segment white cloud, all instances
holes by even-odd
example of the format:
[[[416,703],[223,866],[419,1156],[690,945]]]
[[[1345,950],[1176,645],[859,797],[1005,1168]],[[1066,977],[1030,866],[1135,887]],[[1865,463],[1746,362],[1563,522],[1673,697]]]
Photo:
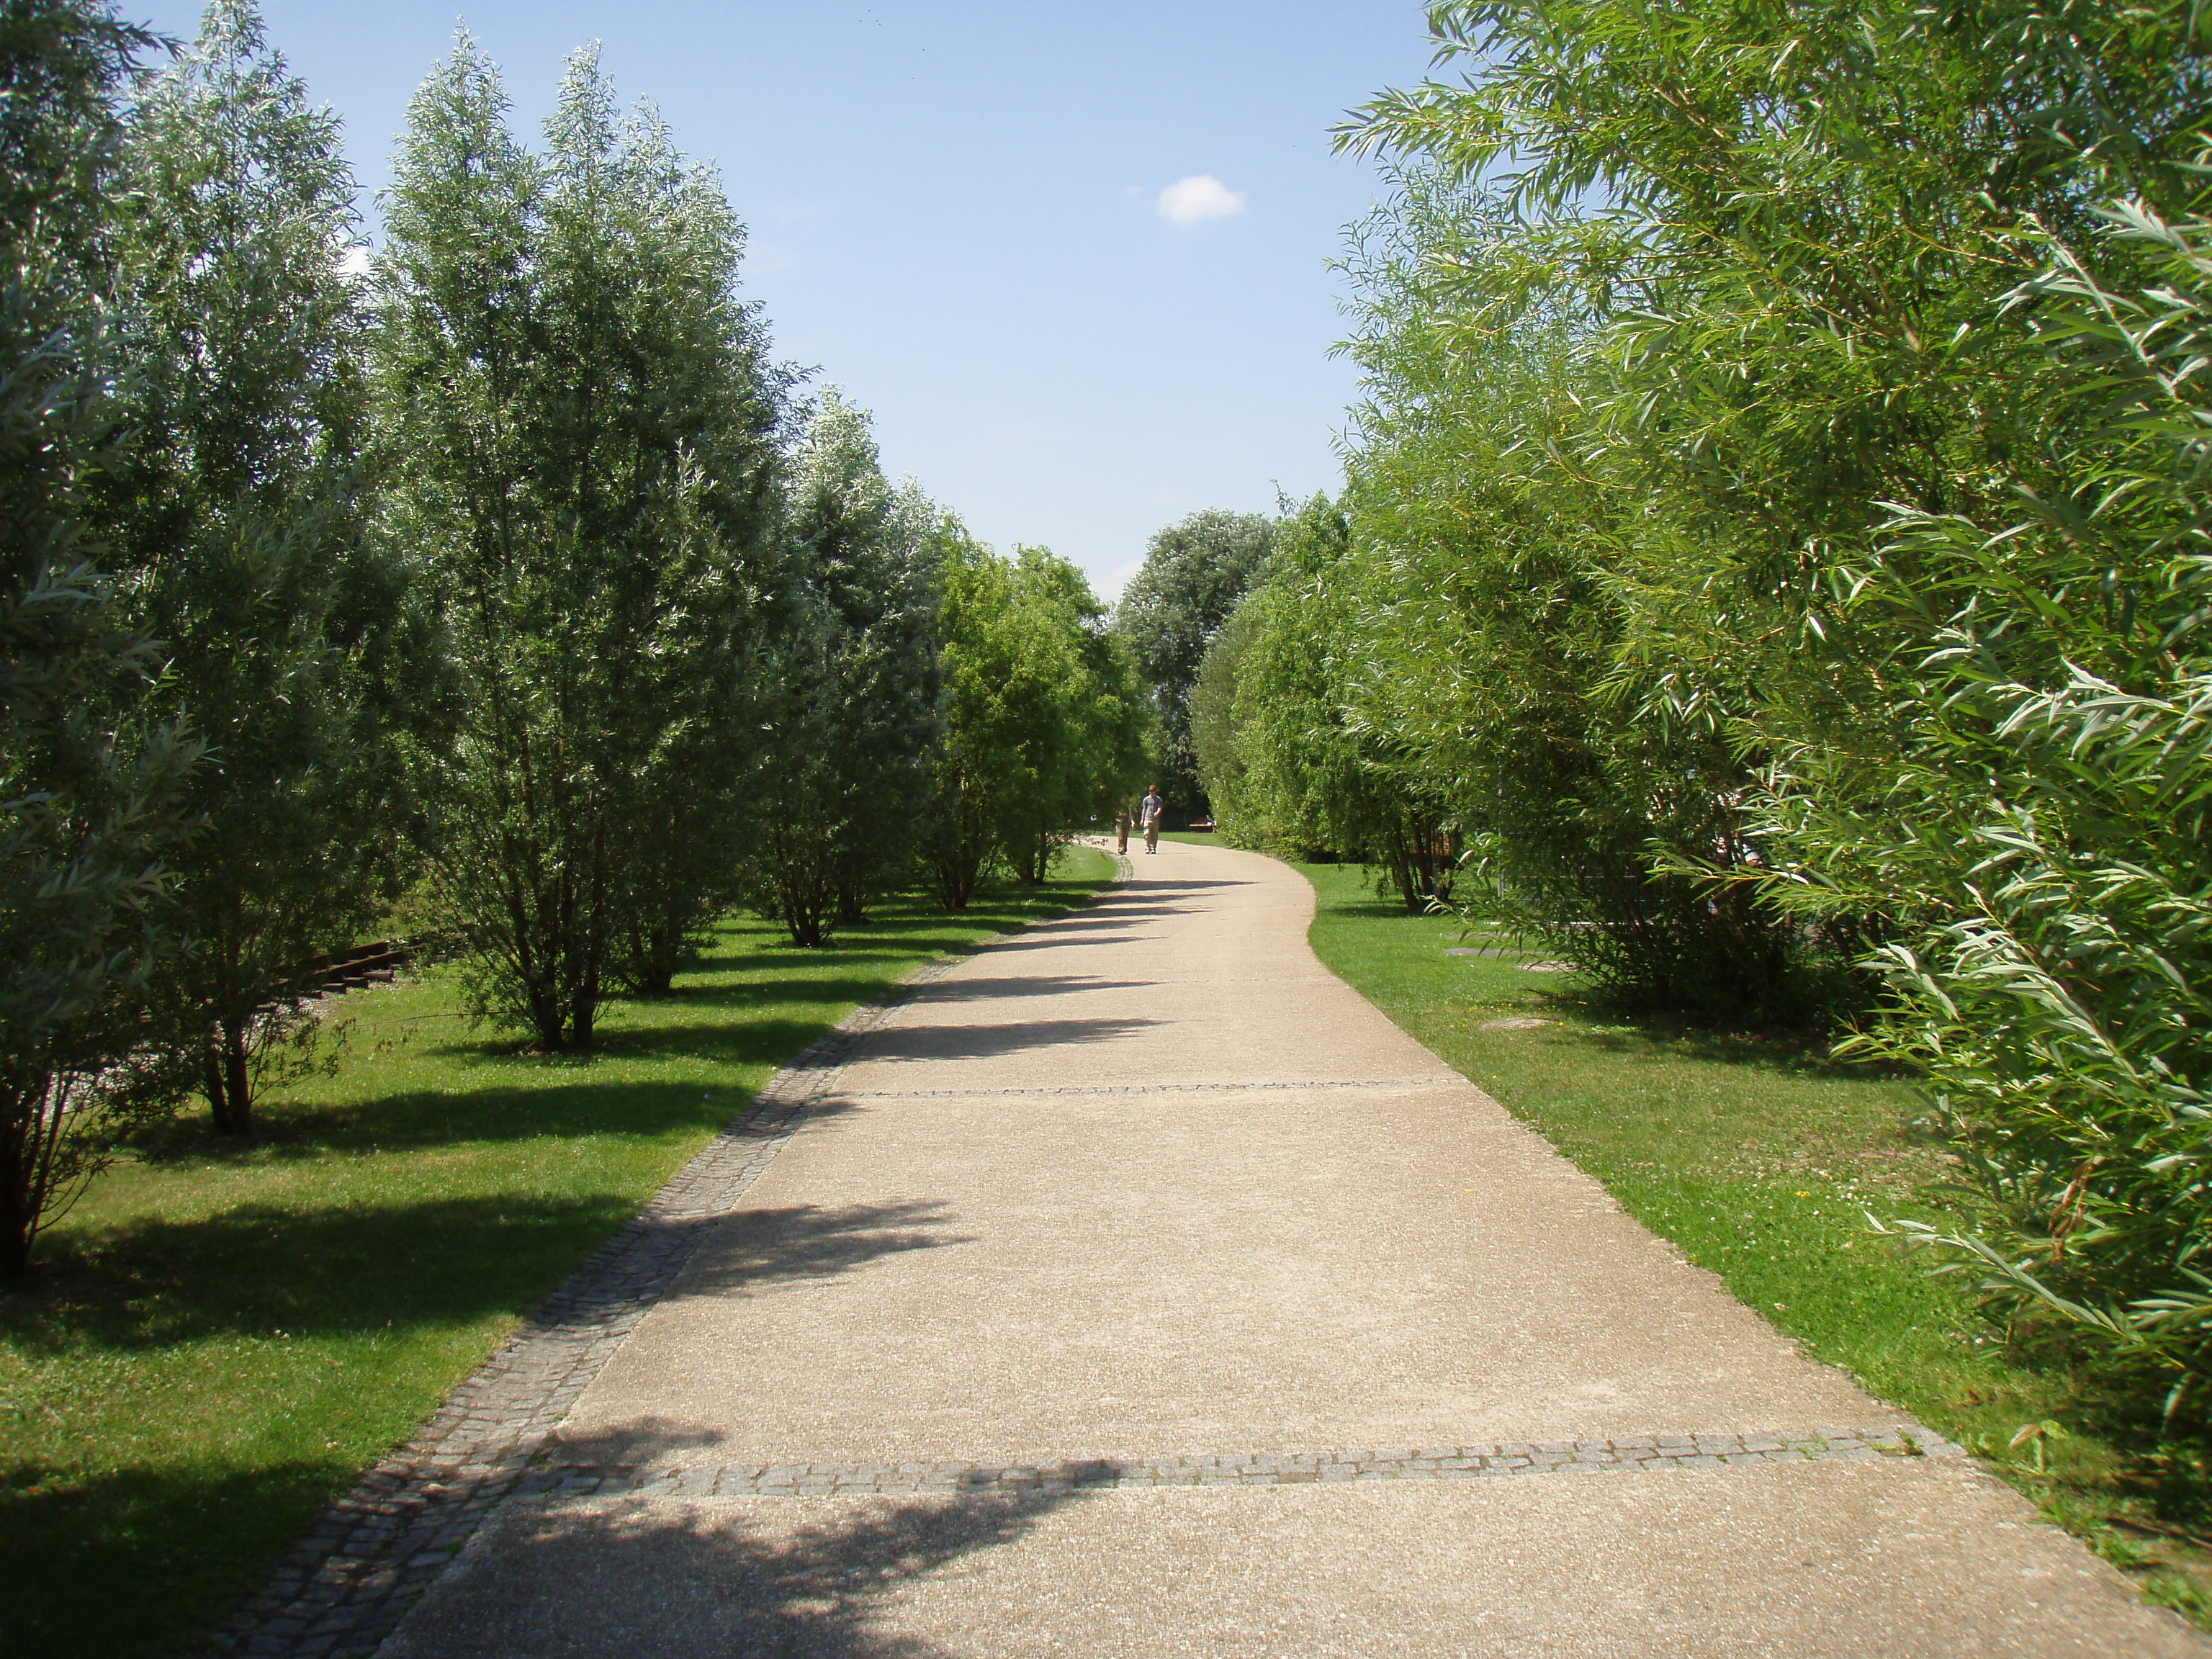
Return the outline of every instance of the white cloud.
[[[1242,213],[1247,198],[1243,192],[1232,191],[1209,173],[1186,177],[1160,191],[1158,204],[1161,216],[1179,225],[1188,226],[1210,219]]]
[[[370,268],[372,251],[367,244],[356,244],[348,249],[340,259],[339,269],[346,274],[358,276],[367,274]]]

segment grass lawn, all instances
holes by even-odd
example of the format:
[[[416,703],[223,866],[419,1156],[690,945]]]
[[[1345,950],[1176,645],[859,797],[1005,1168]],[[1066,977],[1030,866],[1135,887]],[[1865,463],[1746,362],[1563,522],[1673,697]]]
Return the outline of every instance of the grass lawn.
[[[1456,917],[1410,916],[1396,900],[1377,901],[1369,872],[1353,866],[1304,865],[1320,903],[1310,939],[1323,961],[1410,1033],[1552,1140],[1645,1224],[1672,1241],[1813,1355],[1845,1369],[1873,1392],[1967,1446],[2110,1559],[2136,1571],[2146,1593],[2212,1627],[2207,1555],[2187,1539],[2212,1525],[2204,1462],[2115,1429],[2071,1375],[2019,1363],[1955,1288],[1869,1232],[1864,1214],[1927,1216],[1944,1157],[1908,1129],[1919,1102],[1906,1083],[1837,1066],[1787,1042],[1621,1018],[1578,1000],[1572,974],[1529,973],[1513,959],[1446,956],[1447,949],[1490,947]],[[1547,1024],[1498,1030],[1496,1021],[1519,1018]]]
[[[665,999],[610,1006],[592,1057],[531,1057],[468,1027],[445,975],[351,995],[337,1006],[352,1029],[338,1071],[264,1105],[260,1135],[234,1150],[207,1138],[204,1118],[105,1175],[43,1243],[44,1269],[29,1287],[0,1297],[0,1651],[15,1659],[173,1654],[231,1611],[333,1496],[388,1450],[782,1065],[858,1004],[929,959],[1085,901],[1113,874],[1110,859],[1078,847],[1046,889],[991,890],[961,917],[901,902],[823,951],[792,950],[775,927],[746,919],[722,927],[708,960]]]

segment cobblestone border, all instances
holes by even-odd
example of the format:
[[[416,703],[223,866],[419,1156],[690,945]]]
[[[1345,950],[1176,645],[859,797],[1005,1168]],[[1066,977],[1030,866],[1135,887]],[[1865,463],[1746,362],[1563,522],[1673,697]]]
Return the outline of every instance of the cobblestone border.
[[[367,1659],[497,1504],[529,1484],[531,1466],[580,1393],[677,1276],[711,1222],[728,1212],[792,1135],[806,1108],[825,1096],[861,1041],[915,992],[966,961],[964,954],[927,964],[899,983],[884,1000],[860,1006],[770,1079],[743,1113],[680,1170],[634,1218],[611,1237],[425,1420],[415,1437],[368,1470],[346,1495],[334,1501],[267,1582],[210,1640],[212,1653],[310,1659]]]
[[[1872,1428],[1832,1429],[1815,1434],[1662,1436],[1535,1443],[1493,1443],[1421,1449],[1177,1457],[1155,1460],[1082,1460],[1045,1465],[975,1463],[963,1461],[714,1466],[646,1471],[579,1468],[548,1469],[531,1477],[533,1491],[587,1495],[609,1492],[656,1492],[690,1497],[757,1495],[781,1497],[884,1493],[1006,1493],[1180,1486],[1267,1486],[1384,1480],[1451,1480],[1556,1473],[1581,1474],[1737,1467],[1750,1464],[1899,1457],[1960,1458],[1964,1449],[1909,1420]]]

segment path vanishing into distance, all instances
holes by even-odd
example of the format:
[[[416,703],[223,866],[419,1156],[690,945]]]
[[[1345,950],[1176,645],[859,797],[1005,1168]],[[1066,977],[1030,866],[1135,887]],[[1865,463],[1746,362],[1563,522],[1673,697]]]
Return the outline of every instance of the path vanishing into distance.
[[[428,1584],[380,1651],[396,1659],[792,1656],[892,1659],[1048,1655],[2212,1655],[2212,1647],[1966,1459],[1790,1344],[1323,968],[1306,945],[1313,892],[1292,869],[1256,854],[1167,843],[1095,907],[1008,939],[929,979],[763,1127],[720,1142],[607,1256],[640,1286],[640,1311],[591,1314],[581,1338],[550,1315],[433,1427],[450,1437],[424,1515],[470,1480],[489,1480],[418,1568]]]

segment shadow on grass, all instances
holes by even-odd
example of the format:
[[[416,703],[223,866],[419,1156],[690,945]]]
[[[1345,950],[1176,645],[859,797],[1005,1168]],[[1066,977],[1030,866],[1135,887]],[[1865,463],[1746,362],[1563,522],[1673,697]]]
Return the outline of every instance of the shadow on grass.
[[[183,1223],[146,1218],[70,1242],[23,1291],[0,1297],[0,1331],[27,1347],[145,1351],[223,1335],[363,1335],[414,1326],[465,1324],[491,1312],[524,1313],[550,1292],[599,1240],[633,1217],[635,1203],[616,1195],[556,1200],[513,1194],[398,1204],[345,1206],[304,1211],[250,1204]],[[844,1273],[884,1255],[971,1242],[943,1231],[951,1219],[937,1203],[902,1203],[741,1212],[701,1247],[691,1293],[712,1295]],[[858,1109],[824,1103],[817,1115]]]
[[[384,1096],[357,1104],[285,1104],[264,1114],[257,1134],[240,1142],[211,1133],[204,1113],[182,1121],[148,1143],[140,1154],[149,1163],[218,1168],[266,1160],[296,1163],[331,1153],[358,1154],[609,1134],[651,1138],[682,1127],[720,1127],[750,1103],[750,1092],[729,1083],[709,1091],[693,1082],[674,1084],[589,1074],[587,1060],[499,1055],[515,1079],[456,1091],[420,1090]],[[830,1027],[826,1022],[776,1022],[781,1030],[761,1040],[756,1054],[745,1032],[708,1027],[701,1036],[726,1037],[735,1054],[722,1058],[781,1062]]]
[[[633,1004],[638,1018],[676,1010],[728,1013],[728,1020],[696,1018],[641,1024],[610,1020],[601,1026],[591,1051],[546,1054],[466,1042],[427,1043],[420,1050],[426,1055],[526,1066],[548,1079],[539,1089],[557,1088],[561,1076],[586,1076],[601,1061],[689,1058],[732,1066],[780,1066],[833,1028],[833,1019],[763,1018],[748,1011],[763,1006],[814,1001],[826,1006],[867,1000],[882,988],[881,981],[856,981],[857,994],[839,996],[834,981],[818,981],[826,989],[820,997],[794,994],[791,985],[687,988],[669,996]],[[641,1085],[610,1078],[605,1087],[620,1093]]]
[[[523,1314],[550,1292],[599,1242],[635,1214],[635,1200],[612,1194],[561,1200],[504,1193],[476,1197],[301,1210],[252,1203],[183,1222],[146,1218],[62,1243],[24,1291],[0,1298],[0,1330],[28,1348],[124,1351],[159,1349],[218,1335],[362,1336],[425,1326],[451,1327],[494,1313]]]
[[[423,1605],[395,1644],[396,1654],[521,1653],[549,1659],[601,1659],[611,1654],[653,1654],[658,1659],[937,1659],[950,1650],[884,1627],[901,1590],[965,1557],[1015,1542],[1071,1495],[1039,1492],[912,1498],[827,1515],[797,1506],[775,1504],[709,1511],[681,1503],[640,1498],[550,1499],[511,1509],[500,1518],[496,1547]]]
[[[292,1462],[246,1469],[182,1463],[56,1480],[21,1462],[0,1467],[0,1585],[6,1585],[5,1650],[10,1659],[149,1659],[178,1652],[179,1632],[208,1629],[260,1585],[270,1562],[310,1526],[328,1500],[349,1485],[357,1470],[336,1452],[330,1462]]]
[[[803,952],[793,947],[702,956],[694,971],[708,974],[782,971],[819,966],[916,963],[954,949],[963,941],[948,939],[915,939],[911,948],[866,950],[838,945]],[[675,993],[680,995],[686,988],[679,983]]]
[[[1548,1042],[1570,1041],[1618,1057],[1663,1057],[1807,1077],[1887,1080],[1907,1079],[1913,1074],[1905,1067],[1831,1057],[1828,1034],[1799,1029],[1747,1030],[1699,1023],[1683,1017],[1615,1009],[1600,1001],[1565,995],[1547,996],[1546,1005],[1584,1022],[1543,1035]]]
[[[101,1237],[96,1256],[67,1258],[48,1272],[40,1294],[0,1300],[0,1322],[22,1346],[145,1352],[214,1335],[363,1335],[421,1324],[447,1325],[535,1305],[603,1236],[628,1218],[629,1203],[617,1199],[557,1203],[506,1197],[298,1213],[252,1206],[188,1224],[143,1223]],[[258,1586],[267,1565],[357,1473],[342,1453],[328,1462],[251,1468],[149,1465],[92,1474],[19,1462],[0,1467],[0,1583],[9,1584],[9,1658],[169,1652],[179,1629],[205,1626]],[[963,1243],[940,1205],[910,1203],[757,1212],[708,1241],[693,1294],[742,1294],[754,1287],[844,1275],[886,1255]],[[185,1306],[159,1294],[164,1285],[191,1284],[195,1301]]]

